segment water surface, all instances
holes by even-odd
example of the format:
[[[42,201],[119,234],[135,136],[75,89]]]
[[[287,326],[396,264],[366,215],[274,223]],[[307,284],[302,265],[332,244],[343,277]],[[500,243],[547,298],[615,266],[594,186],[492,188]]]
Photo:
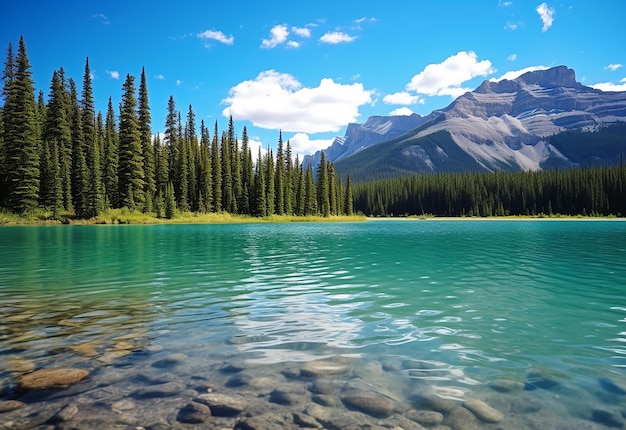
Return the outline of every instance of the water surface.
[[[165,372],[158,361],[179,353],[186,359],[165,371],[183,385],[200,376],[219,382],[229,377],[218,372],[221,366],[234,360],[272,374],[317,358],[348,357],[356,370],[345,378],[359,377],[376,387],[407,397],[415,386],[431,386],[457,401],[476,395],[501,410],[514,428],[536,428],[536,419],[510,415],[501,393],[488,388],[491,382],[505,378],[526,384],[518,396],[532,396],[544,403],[541,420],[563,420],[563,410],[575,423],[584,422],[605,428],[595,411],[604,410],[621,420],[626,410],[626,396],[618,391],[626,385],[626,222],[615,221],[374,221],[358,223],[214,225],[13,227],[0,229],[0,399],[20,399],[15,384],[24,368],[78,367],[90,370],[92,382],[116,372],[136,375]],[[146,381],[126,378],[124,384],[96,384],[81,395],[99,399],[98,390],[106,389],[122,400]]]

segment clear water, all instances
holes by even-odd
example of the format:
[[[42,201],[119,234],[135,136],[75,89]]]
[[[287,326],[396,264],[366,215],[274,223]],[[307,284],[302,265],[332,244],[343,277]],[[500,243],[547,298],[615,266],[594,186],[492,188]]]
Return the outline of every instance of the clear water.
[[[116,372],[139,374],[156,370],[153,363],[176,352],[188,358],[167,372],[184,382],[202,375],[220,383],[219,367],[233,359],[264,371],[280,373],[285,367],[320,358],[343,356],[353,360],[355,368],[372,369],[372,363],[400,360],[416,364],[391,372],[361,372],[360,377],[401,397],[415,384],[427,384],[458,400],[475,395],[501,410],[513,428],[557,428],[538,424],[566,418],[604,428],[602,420],[592,420],[594,409],[608,410],[620,419],[626,408],[626,397],[617,388],[626,386],[626,221],[532,221],[370,221],[361,223],[214,225],[9,227],[0,229],[0,400],[21,399],[15,388],[22,362],[35,368],[74,367],[89,369],[92,382]],[[533,396],[543,403],[541,420],[507,413],[506,396],[490,389],[489,384],[501,378],[523,381],[527,388],[516,395]],[[114,391],[116,384],[100,383],[81,393],[83,403],[99,398],[98,390]],[[121,399],[141,383],[127,378],[113,398]],[[532,383],[553,380],[556,387]]]

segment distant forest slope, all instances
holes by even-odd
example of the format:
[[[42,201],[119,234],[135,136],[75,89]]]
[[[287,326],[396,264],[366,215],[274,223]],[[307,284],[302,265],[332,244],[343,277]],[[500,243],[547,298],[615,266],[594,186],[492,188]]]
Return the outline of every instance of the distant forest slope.
[[[619,166],[586,167],[563,170],[557,169],[527,172],[467,173],[446,173],[412,176],[357,184],[354,188],[354,210],[370,216],[430,215],[448,217],[468,216],[563,215],[626,216],[626,165],[622,162]]]

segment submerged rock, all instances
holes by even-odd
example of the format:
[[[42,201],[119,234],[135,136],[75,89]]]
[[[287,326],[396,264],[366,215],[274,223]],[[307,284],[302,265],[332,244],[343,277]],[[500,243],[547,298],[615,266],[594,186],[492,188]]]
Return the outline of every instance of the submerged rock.
[[[25,391],[41,390],[59,388],[63,388],[79,382],[89,377],[89,372],[83,369],[63,368],[57,368],[55,369],[45,369],[24,375],[18,380],[18,386],[20,390]]]
[[[608,410],[602,409],[594,409],[592,412],[592,420],[600,424],[610,427],[623,428],[624,424],[624,419],[619,415],[615,413]]]
[[[57,424],[69,421],[79,412],[78,406],[74,404],[69,404],[64,407],[56,414],[51,418],[50,423]]]
[[[165,368],[174,366],[182,363],[188,359],[187,355],[180,353],[175,353],[153,363],[152,366],[158,368]]]
[[[387,417],[393,414],[394,410],[394,403],[387,399],[368,392],[353,392],[342,395],[341,398],[342,402],[347,406],[376,417]]]
[[[619,383],[615,381],[611,380],[607,378],[600,378],[599,381],[601,387],[606,391],[613,394],[626,395],[626,384]]]
[[[184,387],[180,383],[174,382],[167,382],[165,383],[152,385],[147,387],[140,388],[132,393],[133,397],[142,399],[146,398],[150,398],[169,397],[178,395],[182,391]]]
[[[297,385],[286,385],[275,388],[270,394],[269,399],[270,402],[279,404],[284,405],[292,405],[303,402],[305,399],[306,392],[303,386]]]
[[[242,396],[236,395],[231,395],[220,393],[206,393],[198,396],[193,399],[196,403],[201,403],[209,407],[214,416],[227,416],[225,417],[236,416],[245,410],[247,403],[246,399]]]
[[[176,417],[177,421],[188,424],[200,424],[205,422],[212,415],[209,407],[203,404],[192,401],[184,407],[180,409]]]
[[[496,391],[501,392],[509,392],[520,391],[524,389],[525,385],[523,382],[510,379],[499,379],[495,380],[489,384],[489,387]]]
[[[5,401],[0,401],[0,413],[7,412],[17,409],[25,405],[26,404],[22,402],[17,400],[7,400]]]
[[[443,415],[439,412],[422,410],[418,411],[416,410],[412,410],[406,413],[406,417],[424,426],[430,427],[435,426],[441,424],[443,420]]]
[[[426,392],[418,392],[411,395],[410,398],[413,402],[416,407],[422,409],[428,410],[432,410],[443,413],[451,411],[458,403],[454,400],[444,398],[434,393]]]
[[[476,399],[468,399],[461,404],[473,413],[477,417],[481,420],[488,423],[497,423],[502,421],[504,417],[501,413],[488,405],[484,402],[480,400]]]
[[[479,428],[478,422],[476,418],[469,410],[459,406],[457,406],[450,411],[444,418],[443,424],[455,430],[478,430]]]
[[[350,362],[344,359],[337,359],[333,360],[316,360],[305,363],[301,369],[301,375],[311,377],[324,376],[343,375],[348,373],[351,371]]]
[[[313,417],[307,414],[302,413],[298,412],[293,412],[293,419],[295,424],[303,428],[322,428],[323,426]]]

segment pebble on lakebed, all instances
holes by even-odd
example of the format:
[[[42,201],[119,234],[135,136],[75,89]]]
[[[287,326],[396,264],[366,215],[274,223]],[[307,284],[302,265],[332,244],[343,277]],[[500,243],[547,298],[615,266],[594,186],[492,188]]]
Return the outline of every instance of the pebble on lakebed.
[[[83,369],[63,368],[55,368],[51,369],[44,369],[23,375],[19,378],[18,383],[19,389],[23,391],[29,391],[62,388],[75,384],[89,377],[89,372]]]

